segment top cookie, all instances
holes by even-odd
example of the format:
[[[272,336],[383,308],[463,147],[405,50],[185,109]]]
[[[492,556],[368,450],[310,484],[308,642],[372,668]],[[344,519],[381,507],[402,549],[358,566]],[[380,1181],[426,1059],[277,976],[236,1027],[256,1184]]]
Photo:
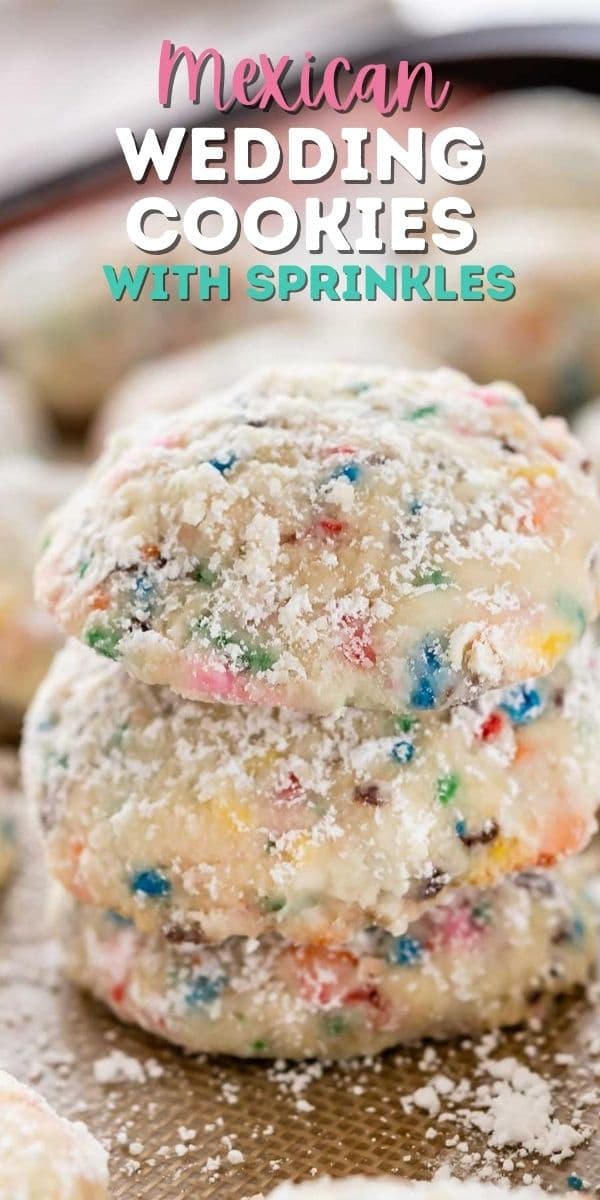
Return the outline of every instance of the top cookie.
[[[600,503],[578,444],[559,420],[543,420],[510,384],[479,386],[451,371],[420,373],[336,365],[262,374],[173,417],[129,428],[113,438],[85,486],[59,512],[37,572],[38,595],[65,629],[150,684],[165,684],[189,699],[288,706],[326,713],[346,705],[392,710],[436,708],[550,671],[598,612],[596,542],[600,525]]]

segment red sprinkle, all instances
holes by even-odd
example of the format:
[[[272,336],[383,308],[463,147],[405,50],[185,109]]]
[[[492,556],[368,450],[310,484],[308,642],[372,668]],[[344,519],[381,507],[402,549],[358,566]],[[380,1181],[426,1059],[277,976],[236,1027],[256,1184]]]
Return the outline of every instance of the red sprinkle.
[[[294,772],[289,772],[287,785],[277,791],[276,795],[276,799],[281,800],[292,800],[298,798],[302,791],[302,784]]]
[[[364,623],[361,619],[346,615],[341,618],[341,625],[348,631],[348,635],[344,640],[341,646],[343,657],[353,665],[368,671],[376,663],[377,659],[375,650],[367,637]]]
[[[125,998],[126,992],[126,987],[124,983],[120,983],[113,986],[111,990],[111,998],[116,1004],[122,1003]]]
[[[327,457],[338,454],[349,455],[354,455],[356,452],[356,448],[348,445],[339,445],[341,446],[329,447],[323,451],[323,456]]]
[[[345,523],[338,520],[327,518],[319,518],[311,528],[311,531],[322,533],[327,536],[337,537],[343,532],[346,527]]]
[[[492,712],[483,722],[478,732],[479,738],[483,741],[489,740],[497,736],[501,731],[504,723],[501,714],[497,712]]]
[[[343,998],[343,1002],[347,1004],[367,1004],[379,1011],[383,1011],[385,1006],[382,996],[378,989],[373,986],[363,986],[355,989],[347,993]]]

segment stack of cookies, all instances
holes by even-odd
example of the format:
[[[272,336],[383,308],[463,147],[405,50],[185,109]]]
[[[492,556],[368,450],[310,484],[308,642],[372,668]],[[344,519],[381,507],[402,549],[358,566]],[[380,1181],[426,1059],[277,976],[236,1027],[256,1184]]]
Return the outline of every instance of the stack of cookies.
[[[122,1016],[188,1049],[250,1056],[331,1057],[373,1052],[416,1037],[473,1033],[541,1013],[548,998],[586,981],[595,954],[581,871],[565,860],[586,847],[600,795],[600,663],[586,628],[597,614],[600,504],[582,452],[561,421],[541,418],[509,384],[479,387],[452,371],[421,373],[328,366],[262,374],[220,396],[116,434],[84,487],[54,518],[37,579],[39,598],[73,639],[58,656],[29,713],[24,748],[25,785],[40,807],[52,873],[71,895],[66,937],[69,974]]]

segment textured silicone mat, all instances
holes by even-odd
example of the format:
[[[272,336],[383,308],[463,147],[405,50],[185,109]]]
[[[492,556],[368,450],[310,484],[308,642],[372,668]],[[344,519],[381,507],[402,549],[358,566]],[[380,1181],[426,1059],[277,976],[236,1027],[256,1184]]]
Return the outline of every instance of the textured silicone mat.
[[[245,1200],[270,1189],[279,1178],[331,1174],[392,1172],[404,1177],[429,1178],[442,1164],[463,1178],[484,1172],[519,1182],[526,1176],[539,1177],[543,1184],[564,1190],[573,1171],[592,1187],[600,1186],[600,1167],[596,1136],[600,1098],[596,1085],[600,1075],[600,1014],[582,999],[560,1005],[549,1032],[521,1031],[474,1045],[423,1047],[388,1055],[374,1063],[355,1062],[336,1068],[270,1066],[221,1060],[208,1063],[190,1059],[119,1023],[60,979],[57,945],[51,934],[51,903],[37,839],[23,811],[22,867],[0,904],[0,1059],[3,1066],[36,1085],[65,1115],[81,1117],[110,1146],[113,1195],[119,1200]],[[473,1091],[469,1101],[441,1096],[440,1112],[427,1111],[405,1101],[416,1089],[426,1087],[420,1102],[431,1108],[431,1082],[441,1075],[455,1084],[464,1078],[473,1086],[490,1083],[487,1057],[514,1056],[552,1084],[558,1120],[590,1128],[590,1137],[561,1163],[513,1148],[494,1150],[489,1136],[470,1126],[461,1109],[473,1107]],[[107,1059],[117,1051],[129,1056],[123,1082],[100,1082]],[[108,1074],[113,1077],[118,1061],[109,1059]]]

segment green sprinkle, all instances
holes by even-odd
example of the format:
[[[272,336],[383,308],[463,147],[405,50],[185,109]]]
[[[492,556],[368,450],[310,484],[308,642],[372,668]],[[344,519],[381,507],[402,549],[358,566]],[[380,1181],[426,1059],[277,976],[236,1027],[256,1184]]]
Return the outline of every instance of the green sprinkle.
[[[276,848],[276,843],[273,839],[269,838],[266,843],[265,850],[267,854],[271,854]]]
[[[491,924],[492,920],[492,905],[487,901],[482,901],[472,907],[472,918],[475,924],[482,926],[487,926]]]
[[[114,749],[119,749],[122,745],[124,736],[129,726],[128,721],[122,721],[117,724],[113,733],[107,742],[106,749],[109,752]]]
[[[285,897],[269,896],[261,897],[260,904],[260,908],[263,913],[275,913],[280,911],[285,907],[286,903]]]
[[[210,587],[215,583],[217,577],[216,573],[212,572],[206,564],[199,562],[192,572],[192,577],[194,581],[205,586]]]
[[[97,627],[93,627],[86,633],[85,638],[87,645],[101,655],[110,659],[116,660],[119,656],[118,650],[121,639],[121,635],[115,630],[109,628]]]
[[[272,667],[277,660],[278,655],[267,647],[253,646],[243,638],[224,631],[212,634],[210,630],[210,623],[208,617],[202,617],[195,628],[217,649],[222,650],[233,658],[236,650],[240,652],[240,662],[243,670],[255,673],[268,670]]]
[[[407,414],[407,420],[414,421],[434,415],[438,412],[438,406],[434,404],[422,406],[412,411],[411,413]]]
[[[263,1039],[257,1039],[251,1043],[251,1049],[254,1054],[262,1054],[266,1052],[268,1047],[267,1041]]]
[[[85,560],[81,560],[77,568],[77,573],[79,578],[82,579],[85,575],[90,565],[91,561],[89,558]]]
[[[459,778],[457,774],[453,773],[438,778],[436,787],[437,797],[440,803],[444,805],[448,804],[456,794],[459,784]]]
[[[586,616],[583,608],[573,596],[568,593],[560,593],[556,596],[555,603],[557,608],[567,619],[571,623],[577,628],[579,634],[582,635],[586,628],[587,624]]]
[[[328,1014],[323,1019],[323,1023],[326,1033],[333,1036],[338,1036],[345,1032],[347,1025],[346,1019],[341,1014]]]
[[[451,581],[450,576],[440,569],[436,569],[425,573],[418,573],[414,578],[412,583],[416,586],[421,586],[432,585],[437,587],[449,585]]]
[[[255,673],[268,670],[276,663],[277,656],[267,648],[263,647],[252,647],[248,646],[243,648],[242,661],[245,669]]]
[[[406,714],[402,714],[394,718],[394,727],[396,731],[404,733],[410,732],[410,731],[416,723],[416,719]]]

